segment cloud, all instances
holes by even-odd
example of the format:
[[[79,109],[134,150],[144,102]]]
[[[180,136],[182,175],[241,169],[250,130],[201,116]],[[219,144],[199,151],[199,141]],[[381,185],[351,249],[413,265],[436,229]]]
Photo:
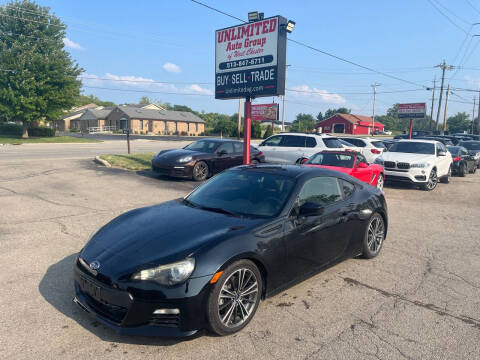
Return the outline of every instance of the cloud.
[[[65,37],[63,40],[64,46],[71,49],[80,50],[85,50],[85,48],[80,45],[80,44],[73,41],[68,38]]]
[[[339,95],[340,94],[330,93],[326,90],[315,88],[316,87],[311,88],[307,85],[299,85],[291,88],[290,92],[294,97],[303,98],[307,98],[311,100],[320,100],[325,103],[338,104],[342,104],[346,103],[346,99]]]
[[[118,75],[107,73],[102,76],[91,74],[83,74],[80,78],[85,86],[89,86],[106,87],[125,90],[132,89],[149,91],[163,93],[188,94],[209,95],[213,95],[213,91],[198,84],[193,84],[183,87],[179,87],[174,84],[160,83],[150,78],[146,78],[138,76],[128,75]]]
[[[177,65],[173,63],[168,62],[163,65],[163,69],[168,72],[175,73],[179,73],[181,72],[181,68]]]

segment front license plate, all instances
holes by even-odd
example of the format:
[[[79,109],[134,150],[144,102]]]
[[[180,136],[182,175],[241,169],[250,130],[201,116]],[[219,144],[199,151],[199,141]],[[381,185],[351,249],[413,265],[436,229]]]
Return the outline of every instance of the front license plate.
[[[84,278],[80,278],[81,284],[82,289],[88,294],[93,297],[96,298],[100,299],[101,297],[101,288],[90,281]]]

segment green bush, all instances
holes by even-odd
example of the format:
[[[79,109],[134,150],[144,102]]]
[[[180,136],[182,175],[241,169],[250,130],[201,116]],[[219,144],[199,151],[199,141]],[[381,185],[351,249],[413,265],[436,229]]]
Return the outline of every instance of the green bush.
[[[28,135],[34,137],[51,137],[55,136],[55,129],[47,127],[33,127],[28,129]]]
[[[263,136],[263,139],[267,139],[269,137],[273,135],[272,125],[268,125]]]
[[[21,136],[22,134],[22,127],[21,125],[13,124],[0,124],[0,134],[2,135]]]

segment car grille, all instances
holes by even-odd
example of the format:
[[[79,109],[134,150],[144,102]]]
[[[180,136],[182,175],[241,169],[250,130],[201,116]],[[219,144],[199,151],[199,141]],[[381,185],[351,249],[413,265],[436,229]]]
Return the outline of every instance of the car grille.
[[[110,278],[100,273],[95,274],[97,275],[92,276],[92,274],[90,270],[86,268],[85,267],[80,261],[77,261],[78,268],[85,274],[89,277],[93,277],[98,281],[102,283],[111,287],[116,288],[116,286]]]
[[[410,165],[409,163],[399,162],[398,164],[397,162],[397,167],[400,169],[405,169],[403,170],[410,169]]]
[[[95,298],[85,293],[83,293],[84,296],[88,305],[91,307],[100,315],[117,323],[121,323],[125,317],[127,313],[128,309],[123,307],[111,304],[105,302]]]
[[[389,161],[385,161],[384,163],[384,167],[387,168],[394,168],[396,167],[396,163],[394,162]]]
[[[154,314],[149,322],[153,325],[163,326],[168,327],[179,327],[180,321],[180,315],[178,314]]]
[[[152,167],[153,171],[161,175],[169,175],[170,173],[170,169],[168,168],[161,168],[157,166],[153,165]]]

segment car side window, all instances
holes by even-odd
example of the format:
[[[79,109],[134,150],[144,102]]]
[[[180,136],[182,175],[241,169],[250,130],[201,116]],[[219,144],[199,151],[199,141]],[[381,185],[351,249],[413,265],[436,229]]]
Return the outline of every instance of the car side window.
[[[355,185],[345,180],[339,180],[341,181],[344,197],[347,198],[351,196],[354,193],[355,189]]]
[[[226,142],[219,146],[218,150],[217,148],[217,153],[224,151],[228,154],[234,153],[233,144],[232,142]]]
[[[309,148],[313,148],[317,146],[317,142],[315,138],[308,136],[307,135],[306,140],[305,146]]]
[[[440,143],[436,143],[436,151],[438,157],[440,151],[443,151]]]
[[[266,140],[262,143],[262,146],[280,146],[280,144],[282,141],[283,136],[281,135],[276,135],[278,136],[274,136]]]
[[[365,142],[359,139],[349,138],[347,138],[346,141],[347,141],[358,147],[364,147],[366,146]]]
[[[242,153],[243,151],[243,143],[238,142],[234,142],[233,144],[234,148],[234,152],[237,153]]]
[[[300,192],[296,205],[299,207],[307,202],[311,202],[321,206],[327,206],[341,200],[343,195],[338,179],[333,177],[317,177],[307,180],[304,184]]]
[[[359,154],[356,157],[356,158],[355,166],[359,166],[357,165],[361,163],[365,163],[369,164],[368,163],[366,159],[363,155]]]
[[[305,147],[306,138],[305,136],[291,135],[284,135],[284,138],[281,145],[283,147]]]

